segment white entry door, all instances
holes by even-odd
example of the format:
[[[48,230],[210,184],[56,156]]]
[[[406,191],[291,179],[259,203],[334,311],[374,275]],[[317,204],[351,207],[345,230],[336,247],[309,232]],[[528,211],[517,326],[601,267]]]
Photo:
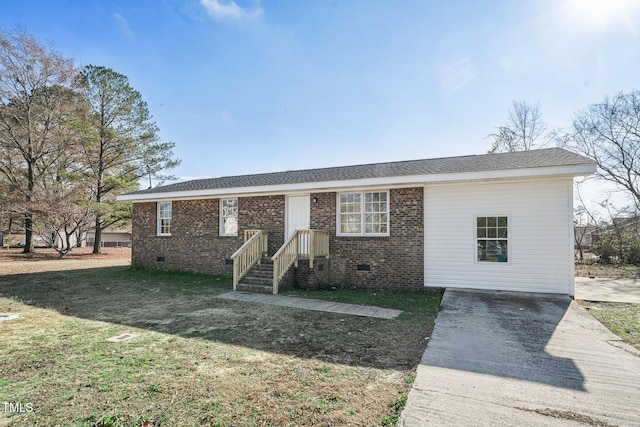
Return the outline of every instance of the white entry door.
[[[285,224],[285,241],[298,229],[310,229],[310,195],[303,195],[301,196],[288,196],[286,202],[287,202]],[[300,252],[306,252],[304,249],[307,245],[306,239],[301,239],[300,246]]]

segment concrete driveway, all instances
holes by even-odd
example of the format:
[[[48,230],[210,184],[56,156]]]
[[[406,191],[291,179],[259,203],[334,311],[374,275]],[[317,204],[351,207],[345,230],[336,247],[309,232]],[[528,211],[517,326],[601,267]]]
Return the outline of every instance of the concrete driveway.
[[[564,296],[454,290],[448,289],[445,293],[435,326],[398,425],[405,426],[604,426],[640,426],[640,352],[625,344],[570,299]]]

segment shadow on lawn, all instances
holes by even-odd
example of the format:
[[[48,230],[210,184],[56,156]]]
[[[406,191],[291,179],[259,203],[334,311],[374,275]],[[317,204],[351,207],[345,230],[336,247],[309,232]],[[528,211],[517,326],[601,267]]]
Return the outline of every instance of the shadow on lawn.
[[[413,369],[419,362],[426,345],[425,337],[430,336],[441,295],[417,291],[402,293],[410,310],[399,319],[391,320],[376,319],[217,299],[216,295],[230,290],[232,286],[228,277],[132,269],[128,267],[102,268],[0,276],[0,297],[15,298],[34,307],[55,310],[64,315],[122,325],[191,338],[197,338],[248,347],[253,349],[349,365],[402,370]]]

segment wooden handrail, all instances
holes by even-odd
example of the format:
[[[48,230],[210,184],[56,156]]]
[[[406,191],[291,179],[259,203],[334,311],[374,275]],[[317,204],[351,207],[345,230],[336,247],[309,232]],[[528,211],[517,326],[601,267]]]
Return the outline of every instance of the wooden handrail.
[[[290,237],[271,258],[274,264],[273,273],[273,293],[277,295],[279,281],[282,279],[292,265],[298,266],[298,259],[301,257],[309,257],[309,267],[313,269],[314,258],[320,256],[329,257],[329,232],[325,230],[296,230]]]
[[[262,256],[267,253],[268,241],[268,233],[261,230],[245,230],[244,235],[246,242],[230,257],[233,261],[233,290],[235,291],[240,280],[255,264],[260,262]]]

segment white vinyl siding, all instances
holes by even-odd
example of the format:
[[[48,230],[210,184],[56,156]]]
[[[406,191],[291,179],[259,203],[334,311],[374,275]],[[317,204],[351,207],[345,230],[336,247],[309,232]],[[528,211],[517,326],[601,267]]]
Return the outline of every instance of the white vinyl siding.
[[[425,192],[425,287],[450,287],[572,294],[573,290],[572,215],[572,178],[568,177],[442,184],[426,184]],[[477,217],[507,217],[508,262],[482,262],[477,260],[478,230]]]
[[[161,202],[157,204],[157,235],[162,236],[171,236],[172,209],[172,202]]]
[[[220,204],[220,236],[237,236],[238,232],[238,199],[221,199]]]

